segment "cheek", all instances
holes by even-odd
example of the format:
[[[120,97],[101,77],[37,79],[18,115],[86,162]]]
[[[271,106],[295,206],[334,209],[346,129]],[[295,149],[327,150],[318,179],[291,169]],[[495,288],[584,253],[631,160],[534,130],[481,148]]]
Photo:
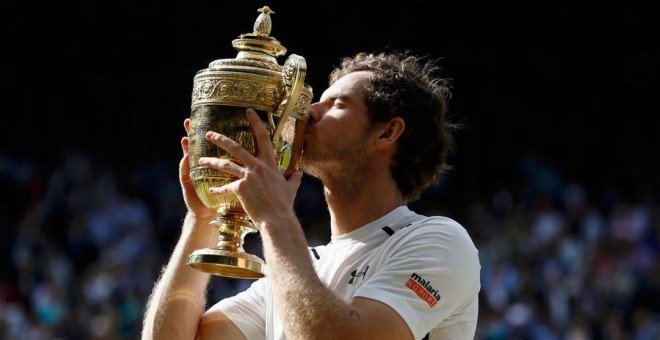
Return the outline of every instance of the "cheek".
[[[328,127],[326,135],[331,138],[337,143],[343,144],[346,142],[353,140],[355,136],[354,129],[350,124],[345,124],[339,123]]]

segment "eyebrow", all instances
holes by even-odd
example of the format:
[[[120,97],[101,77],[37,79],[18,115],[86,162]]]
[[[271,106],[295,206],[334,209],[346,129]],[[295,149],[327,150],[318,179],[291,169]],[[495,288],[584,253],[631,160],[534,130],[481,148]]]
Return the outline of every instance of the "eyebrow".
[[[330,99],[335,100],[339,99],[343,101],[350,101],[350,97],[349,96],[338,91],[334,91],[333,93],[327,94],[324,93],[321,98],[324,100],[322,101],[328,100]]]

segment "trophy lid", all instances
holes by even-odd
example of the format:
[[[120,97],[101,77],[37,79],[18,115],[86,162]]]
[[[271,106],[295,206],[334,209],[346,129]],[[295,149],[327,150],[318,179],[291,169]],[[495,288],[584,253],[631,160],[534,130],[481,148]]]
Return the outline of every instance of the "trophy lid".
[[[279,115],[285,104],[291,101],[291,105],[299,105],[292,109],[294,117],[306,121],[306,115],[312,96],[312,89],[304,81],[306,66],[304,58],[296,55],[290,55],[284,65],[279,65],[276,58],[285,54],[287,50],[278,40],[270,36],[272,25],[270,14],[275,14],[267,5],[258,10],[259,14],[254,24],[252,33],[246,33],[233,40],[232,45],[239,52],[235,58],[213,60],[206,69],[199,70],[195,75],[193,82],[192,106],[203,105],[221,105],[243,107],[249,107]],[[302,83],[302,89],[294,90],[296,82]]]
[[[227,66],[243,66],[264,68],[276,71],[281,71],[281,67],[277,62],[276,58],[285,54],[287,50],[276,38],[269,36],[272,28],[272,23],[270,14],[276,14],[267,5],[257,10],[260,13],[254,24],[252,33],[248,33],[242,34],[237,38],[232,41],[232,45],[238,52],[236,59],[221,59],[213,61],[209,64],[209,68],[221,68]]]

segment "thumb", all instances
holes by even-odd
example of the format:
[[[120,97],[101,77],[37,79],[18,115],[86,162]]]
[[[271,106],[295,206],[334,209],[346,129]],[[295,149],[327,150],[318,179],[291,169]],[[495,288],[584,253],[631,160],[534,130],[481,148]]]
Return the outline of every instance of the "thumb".
[[[182,137],[181,143],[183,155],[180,161],[179,168],[179,173],[181,180],[189,181],[189,173],[190,169],[189,162],[189,142],[188,137]]]
[[[189,150],[189,137],[182,137],[181,142],[182,151],[184,156],[185,156],[188,154]]]

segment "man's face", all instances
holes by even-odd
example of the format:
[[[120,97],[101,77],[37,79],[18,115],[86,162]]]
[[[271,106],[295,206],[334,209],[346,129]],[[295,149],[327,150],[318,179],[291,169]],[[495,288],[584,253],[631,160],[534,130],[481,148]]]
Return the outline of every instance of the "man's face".
[[[305,148],[301,165],[306,172],[314,176],[323,178],[326,171],[345,171],[346,167],[358,166],[364,159],[365,146],[368,139],[368,129],[370,125],[363,90],[371,73],[367,71],[358,71],[346,75],[340,78],[323,93],[319,102],[312,104],[310,108],[309,123],[305,136]]]

